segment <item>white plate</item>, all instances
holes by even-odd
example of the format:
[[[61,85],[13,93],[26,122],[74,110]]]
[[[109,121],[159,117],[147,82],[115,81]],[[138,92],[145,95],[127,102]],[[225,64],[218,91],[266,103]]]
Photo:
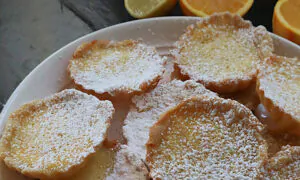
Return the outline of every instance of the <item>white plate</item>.
[[[70,43],[54,53],[37,66],[18,86],[9,99],[2,112],[2,116],[0,116],[0,133],[3,130],[6,120],[10,113],[26,102],[44,97],[59,91],[66,87],[70,82],[66,70],[68,63],[68,61],[71,57],[76,47],[82,43],[85,42],[97,39],[119,40],[130,39],[141,39],[146,43],[150,45],[156,46],[161,54],[167,53],[169,48],[178,38],[180,34],[182,34],[187,25],[194,23],[200,18],[197,17],[162,17],[158,18],[155,18],[133,21],[116,25],[106,28],[97,31],[82,37]],[[290,57],[300,57],[300,46],[297,45],[285,39],[273,34],[271,34],[274,40],[275,48],[275,52],[280,55],[284,55]],[[3,172],[0,167],[0,177]]]

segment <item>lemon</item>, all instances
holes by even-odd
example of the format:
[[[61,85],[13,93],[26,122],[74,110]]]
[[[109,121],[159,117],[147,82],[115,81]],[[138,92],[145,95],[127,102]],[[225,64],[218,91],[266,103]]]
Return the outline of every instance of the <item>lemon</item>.
[[[177,1],[178,0],[125,0],[125,7],[130,15],[136,18],[146,18],[158,16],[162,16],[168,14],[173,8],[176,5]]]

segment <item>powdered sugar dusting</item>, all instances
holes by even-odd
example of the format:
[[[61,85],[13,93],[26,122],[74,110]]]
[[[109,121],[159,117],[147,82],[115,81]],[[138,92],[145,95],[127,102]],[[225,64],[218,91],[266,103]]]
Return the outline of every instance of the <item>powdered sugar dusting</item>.
[[[264,26],[259,26],[254,29],[254,38],[253,38],[255,46],[257,47],[258,51],[259,54],[261,59],[263,59],[267,58],[272,55],[273,51],[274,51],[274,47],[272,39],[269,33]]]
[[[269,99],[273,101],[275,105],[282,109],[289,114],[295,119],[300,122],[300,111],[299,107],[300,101],[300,60],[296,58],[290,58],[275,56],[270,57],[272,58],[267,58],[259,73],[259,89],[264,91],[264,96]]]
[[[191,79],[199,81],[209,88],[212,84],[220,86],[228,84],[236,85],[241,81],[250,81],[256,76],[257,66],[260,60],[260,55],[255,42],[263,42],[255,39],[256,37],[255,29],[250,22],[244,20],[237,16],[226,13],[224,14],[217,14],[199,21],[197,24],[189,26],[178,42],[176,42],[176,49],[171,52],[176,58],[176,62],[184,75],[188,75]],[[266,29],[260,28],[258,32],[263,33],[261,32]]]
[[[111,41],[108,45],[104,47],[96,44],[93,48],[83,55],[82,58],[75,58],[70,61],[69,69],[71,76],[75,81],[78,84],[82,85],[85,89],[92,90],[98,93],[103,93],[107,92],[113,95],[117,92],[122,91],[129,93],[142,91],[141,86],[146,83],[150,83],[154,80],[162,75],[164,70],[163,63],[164,65],[164,60],[158,54],[154,48],[138,42],[136,41],[127,40],[120,42],[115,42]]]
[[[199,95],[216,96],[216,94],[204,88],[202,85],[191,80],[184,82],[177,80],[173,80],[172,82],[164,84],[158,87],[151,92],[141,96],[137,96],[133,97],[132,102],[136,105],[136,109],[132,108],[128,114],[125,120],[123,129],[124,131],[124,136],[126,137],[127,141],[128,148],[132,148],[131,150],[137,154],[143,159],[145,158],[145,145],[148,139],[149,128],[158,120],[159,116],[170,108],[176,105],[185,99],[190,97]]]
[[[261,125],[248,109],[234,101],[221,99],[216,97],[199,97],[192,100],[187,100],[177,108],[171,111],[167,119],[170,123],[164,131],[158,131],[154,133],[161,133],[162,140],[160,144],[150,145],[148,147],[149,159],[147,158],[151,171],[150,176],[154,178],[169,179],[254,179],[258,177],[259,173],[259,169],[267,154],[267,149],[266,144],[260,135],[257,128]],[[160,122],[156,125],[162,126]],[[158,137],[153,134],[153,137]]]
[[[138,180],[142,180],[146,179],[147,173],[146,167],[145,166],[140,159],[136,156],[135,152],[132,152],[123,145],[116,155],[114,168],[112,172],[106,179],[107,180],[114,180],[118,179],[127,180],[133,180],[137,179]]]
[[[68,89],[41,100],[37,100],[24,105],[18,110],[11,114],[2,139],[2,146],[5,150],[1,155],[5,161],[15,168],[24,173],[35,173],[43,177],[54,176],[58,173],[67,172],[71,167],[82,164],[88,155],[95,152],[95,147],[99,146],[105,138],[107,129],[109,126],[109,121],[112,117],[114,110],[112,103],[109,101],[100,101],[94,97],[73,89]]]
[[[160,115],[171,107],[174,106],[183,100],[192,96],[202,95],[204,94],[210,96],[216,96],[216,94],[204,88],[204,86],[191,80],[183,82],[178,80],[174,80],[168,83],[161,84],[152,91],[143,95],[133,97],[132,100],[136,107],[131,107],[131,108],[125,120],[123,129],[124,135],[127,140],[127,145],[122,146],[123,151],[123,155],[128,161],[126,166],[132,166],[131,170],[134,170],[131,172],[125,171],[122,173],[119,170],[118,174],[134,174],[138,173],[143,175],[143,173],[135,172],[137,168],[141,170],[144,165],[140,159],[145,159],[146,152],[145,145],[149,137],[149,129],[158,119]],[[125,166],[121,161],[119,167]]]
[[[150,111],[154,111],[155,115],[159,115],[166,110],[182,101],[183,100],[192,96],[200,95],[204,94],[212,96],[218,95],[206,89],[205,87],[198,83],[192,80],[190,80],[183,82],[179,80],[174,80],[169,83],[166,83],[161,85],[151,92],[140,96],[136,96],[132,98],[132,101],[136,106],[139,112]]]

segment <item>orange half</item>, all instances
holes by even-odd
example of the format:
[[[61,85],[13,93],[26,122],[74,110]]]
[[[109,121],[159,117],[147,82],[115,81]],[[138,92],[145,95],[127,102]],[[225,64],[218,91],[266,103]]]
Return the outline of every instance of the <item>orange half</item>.
[[[300,45],[300,2],[299,0],[279,0],[276,4],[273,15],[273,32],[275,33]]]
[[[180,0],[180,5],[182,10],[185,15],[192,16],[202,16],[200,17],[208,16],[214,13],[225,12],[229,11],[228,12],[242,16],[248,12],[252,5],[254,1],[252,0]]]

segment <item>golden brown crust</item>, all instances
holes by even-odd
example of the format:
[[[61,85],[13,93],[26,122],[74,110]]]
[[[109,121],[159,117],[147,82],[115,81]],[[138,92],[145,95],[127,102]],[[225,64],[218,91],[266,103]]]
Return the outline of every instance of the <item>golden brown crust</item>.
[[[139,92],[128,93],[128,91],[124,90],[115,91],[116,96],[112,96],[108,93],[100,93],[102,94],[97,93],[93,90],[89,90],[85,89],[81,85],[77,84],[73,81],[74,84],[76,89],[78,90],[94,96],[101,100],[109,100],[113,102],[119,101],[122,100],[127,100],[137,95],[141,95],[146,92],[155,88],[160,81],[161,79],[161,77],[157,77],[149,84],[145,83],[140,86],[141,91]]]
[[[265,140],[266,140],[268,152],[268,158],[272,157],[275,154],[281,149],[281,145],[275,137],[271,135],[267,129],[265,129],[262,131],[262,135]]]
[[[3,180],[29,180],[29,178],[24,176],[24,175],[21,174],[8,168],[3,161],[0,161],[0,179]]]
[[[267,161],[265,163],[261,173],[261,178],[266,179],[299,179],[300,175],[300,146],[284,146],[280,152],[276,153],[276,155]]]
[[[268,156],[271,157],[281,150],[281,148],[288,145],[293,146],[300,146],[300,139],[299,137],[284,133],[279,134],[275,134],[266,129],[263,133],[264,138],[265,138],[268,145]]]
[[[146,145],[147,149],[147,154],[146,161],[150,169],[150,176],[155,179],[174,178],[175,176],[179,178],[190,178],[195,179],[211,177],[217,178],[249,177],[253,178],[259,176],[259,169],[264,161],[267,157],[267,145],[260,132],[264,126],[256,119],[248,109],[236,102],[216,97],[199,96],[184,101],[180,104],[172,108],[162,115],[159,120],[150,128],[149,139]],[[222,124],[216,126],[220,128],[216,132],[221,134],[224,138],[223,145],[216,145],[213,139],[218,138],[218,135],[213,135],[214,132],[207,129],[214,127],[214,121],[218,121],[219,116]],[[222,154],[227,153],[226,146],[227,148],[234,148],[238,146],[242,149],[246,147],[250,148],[252,152],[245,152],[238,154],[239,150],[230,151],[231,156],[226,156],[226,160],[215,158]],[[230,130],[239,141],[232,145],[227,145],[231,143],[230,136],[226,130],[233,128]],[[245,166],[231,166],[230,161],[237,156],[231,154],[236,152],[238,157],[237,161]],[[198,126],[205,114],[212,119]],[[204,141],[197,142],[194,147],[193,143],[198,137]],[[202,157],[202,154],[206,154],[208,151],[210,159],[204,160],[208,156]],[[230,166],[230,172],[224,171],[222,169]],[[184,123],[184,121],[189,122],[192,127]],[[255,167],[247,167],[250,165],[256,164]],[[248,142],[241,146],[241,142]],[[190,136],[195,133],[195,138]],[[207,123],[213,123],[206,127]],[[177,124],[182,122],[182,126]],[[173,145],[177,142],[181,144]],[[179,137],[178,141],[174,138]],[[193,161],[194,157],[198,160]],[[203,142],[207,140],[208,144]],[[239,130],[235,129],[237,126]]]
[[[169,114],[173,109],[173,111],[175,110],[177,106],[173,108],[172,108],[168,111],[166,113],[162,114],[160,118],[150,129],[149,134],[149,138],[146,145],[147,149],[147,157],[146,155],[147,162],[152,163],[153,163],[153,159],[152,159],[150,154],[152,154],[152,148],[158,147],[160,143],[163,138],[163,133],[166,131],[170,124],[169,118]]]
[[[164,61],[158,54],[154,48],[133,40],[126,40],[118,42],[103,40],[95,40],[89,43],[85,43],[78,47],[74,53],[68,67],[68,71],[70,76],[76,85],[77,88],[83,91],[96,96],[101,99],[110,99],[119,98],[125,96],[129,97],[133,95],[140,94],[156,86],[164,71],[164,66],[163,68]]]
[[[269,157],[273,157],[276,153],[280,151],[282,147],[289,145],[290,146],[300,146],[300,138],[297,136],[285,133],[276,134],[272,132],[267,128],[265,128],[262,132],[262,134],[268,145],[268,155]]]
[[[232,99],[235,100],[249,108],[249,109],[253,111],[256,109],[260,102],[259,98],[256,92],[256,84],[255,82],[253,83],[252,81],[252,84],[250,86],[243,90],[233,93],[224,94],[220,94],[221,97],[226,98]]]
[[[17,171],[29,177],[45,179],[50,179],[70,176],[75,171],[83,167],[86,161],[102,143],[106,137],[106,132],[113,114],[114,110],[112,103],[108,101],[100,101],[96,98],[75,90],[69,89],[53,95],[47,98],[33,101],[22,106],[10,115],[5,130],[1,139],[1,158],[9,168]]]
[[[92,40],[94,41],[84,43],[82,44],[78,47],[77,48],[73,54],[73,58],[82,58],[87,52],[88,54],[88,51],[94,47],[99,46],[101,49],[101,47],[104,48],[108,46],[110,42],[109,40]],[[129,44],[128,44],[129,46],[131,45]]]
[[[273,48],[272,39],[264,27],[260,27],[254,28],[250,22],[243,20],[240,16],[227,13],[219,13],[203,19],[194,25],[188,26],[185,33],[180,38],[176,45],[178,47],[171,53],[175,56],[177,65],[181,70],[181,74],[204,84],[209,89],[219,93],[226,93],[235,92],[247,88],[256,77],[257,73],[257,67],[260,62],[260,59],[272,54]]]
[[[286,133],[277,133],[270,130],[270,126],[273,127],[274,125],[273,121],[271,119],[269,114],[261,103],[259,105],[255,111],[255,115],[263,124],[267,124],[262,132],[262,134],[266,141],[268,145],[268,156],[271,157],[275,154],[280,151],[282,147],[287,145],[294,146],[300,146],[300,140],[299,136]]]
[[[270,115],[269,121],[270,120],[268,127],[274,132],[280,133],[281,132],[287,132],[295,134],[300,136],[300,115],[299,106],[300,99],[299,88],[300,78],[299,80],[300,72],[300,64],[298,59],[295,59],[277,56],[274,55],[266,59],[262,65],[259,72],[256,89],[261,102],[264,106]]]

